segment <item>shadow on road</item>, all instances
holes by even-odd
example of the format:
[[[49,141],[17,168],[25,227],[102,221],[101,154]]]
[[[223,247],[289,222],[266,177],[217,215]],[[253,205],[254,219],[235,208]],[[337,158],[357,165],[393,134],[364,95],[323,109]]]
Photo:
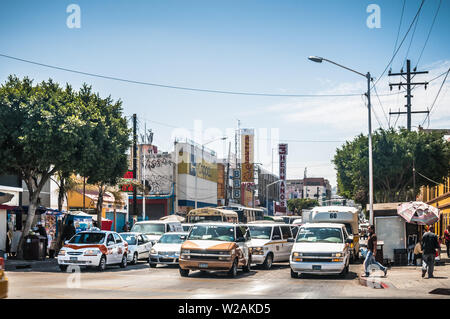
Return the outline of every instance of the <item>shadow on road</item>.
[[[326,280],[353,280],[357,278],[358,277],[357,273],[352,272],[348,272],[345,276],[339,275],[330,275],[310,274],[301,274],[299,278],[304,279]]]
[[[219,279],[238,279],[250,277],[255,275],[256,271],[252,270],[249,272],[238,271],[237,276],[234,278],[229,277],[227,273],[228,272],[216,271],[211,271],[213,272],[205,271],[200,271],[190,272],[189,277],[201,279],[202,278],[212,279],[210,278]]]

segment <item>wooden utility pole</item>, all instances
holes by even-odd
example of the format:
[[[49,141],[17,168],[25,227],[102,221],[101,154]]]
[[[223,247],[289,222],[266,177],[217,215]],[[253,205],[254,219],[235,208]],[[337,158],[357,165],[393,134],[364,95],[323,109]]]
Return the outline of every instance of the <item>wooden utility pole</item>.
[[[428,82],[418,82],[412,83],[411,81],[415,75],[420,74],[427,74],[429,71],[416,71],[416,67],[411,73],[411,62],[408,58],[407,62],[407,66],[406,73],[401,69],[400,73],[393,73],[392,74],[390,70],[388,74],[390,76],[402,76],[406,81],[406,83],[401,82],[397,83],[389,83],[390,89],[394,86],[397,86],[400,90],[403,86],[406,90],[406,94],[405,96],[407,99],[407,103],[405,106],[408,110],[405,112],[400,112],[400,110],[397,112],[389,112],[390,115],[396,115],[407,114],[407,127],[408,131],[411,131],[411,114],[422,113],[429,113],[429,110],[425,111],[412,111],[411,108],[412,107],[411,102],[412,94],[411,96],[412,87],[419,85],[424,85],[427,89]]]

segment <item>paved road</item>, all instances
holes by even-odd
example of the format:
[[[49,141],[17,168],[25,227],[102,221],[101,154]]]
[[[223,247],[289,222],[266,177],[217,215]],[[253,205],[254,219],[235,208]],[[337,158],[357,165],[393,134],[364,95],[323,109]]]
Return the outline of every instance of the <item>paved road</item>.
[[[194,272],[187,278],[180,277],[177,267],[159,266],[155,269],[149,268],[148,264],[142,262],[138,265],[128,266],[125,270],[118,267],[112,267],[101,273],[94,270],[82,270],[80,275],[60,272],[56,266],[44,271],[23,270],[11,271],[7,273],[10,281],[9,298],[186,298],[234,298],[238,299],[245,298],[347,298],[355,297],[360,298],[389,298],[396,297],[405,298],[414,297],[421,298],[432,297],[425,291],[410,291],[401,289],[373,289],[359,285],[358,274],[362,265],[351,265],[349,274],[344,279],[337,276],[305,276],[299,279],[290,279],[290,270],[288,264],[274,264],[274,268],[268,271],[253,267],[250,273],[239,272],[238,277],[234,279],[220,273],[208,273]]]

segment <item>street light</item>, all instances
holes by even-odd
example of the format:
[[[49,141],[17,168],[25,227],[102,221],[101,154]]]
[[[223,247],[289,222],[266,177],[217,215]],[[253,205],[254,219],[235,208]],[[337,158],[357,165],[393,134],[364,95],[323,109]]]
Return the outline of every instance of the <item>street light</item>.
[[[320,63],[326,61],[333,64],[350,71],[362,76],[367,79],[367,91],[366,95],[368,100],[368,139],[369,147],[368,145],[369,151],[369,200],[370,216],[369,221],[372,226],[374,224],[373,205],[373,168],[372,145],[371,112],[370,89],[370,82],[372,79],[369,72],[365,74],[359,72],[332,61],[321,57],[311,56],[307,58],[313,62]]]
[[[282,181],[283,180],[278,180],[270,184],[266,185],[266,207],[268,212],[268,202],[269,204],[268,197],[268,188],[272,185],[276,184]]]
[[[198,174],[197,173],[197,163],[196,161],[195,170],[195,210],[197,207],[197,178]],[[201,145],[202,147],[202,159],[203,161],[203,156],[204,146],[215,141],[220,140],[225,140],[229,138],[226,136],[224,137],[222,137],[211,140]]]

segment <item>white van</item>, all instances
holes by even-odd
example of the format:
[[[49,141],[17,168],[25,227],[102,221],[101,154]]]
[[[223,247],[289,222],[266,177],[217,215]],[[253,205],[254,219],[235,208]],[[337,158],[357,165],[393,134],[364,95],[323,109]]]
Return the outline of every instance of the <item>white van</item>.
[[[251,241],[250,245],[252,256],[252,261],[254,264],[261,265],[267,270],[271,268],[273,262],[285,262],[289,261],[290,253],[294,242],[288,242],[289,239],[293,240],[294,237],[291,231],[291,225],[279,223],[253,222],[255,223],[246,224],[250,231]]]
[[[353,242],[350,246],[350,250],[351,256],[352,261],[359,259],[359,211],[357,208],[348,206],[318,206],[313,208],[307,217],[307,219],[303,218],[303,222],[308,223],[340,223],[345,225],[348,234],[352,236]]]
[[[332,223],[309,223],[300,227],[299,231],[292,249],[290,261],[291,273],[291,278],[298,278],[300,273],[325,274],[338,274],[345,275],[349,269],[350,254],[349,247],[352,240],[348,234],[344,224]]]
[[[181,223],[177,221],[171,220],[153,220],[149,221],[141,221],[134,224],[130,232],[136,232],[145,234],[149,238],[153,245],[155,245],[162,235],[167,232],[182,232],[183,230]]]

